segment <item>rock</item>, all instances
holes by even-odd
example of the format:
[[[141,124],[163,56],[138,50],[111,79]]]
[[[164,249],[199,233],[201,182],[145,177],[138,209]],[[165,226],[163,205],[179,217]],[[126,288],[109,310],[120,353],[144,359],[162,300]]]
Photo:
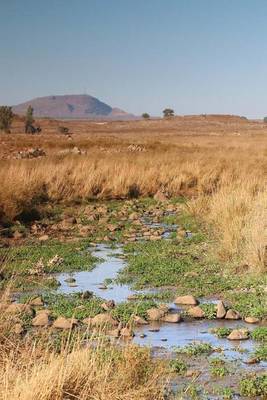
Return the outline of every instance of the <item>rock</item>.
[[[46,312],[42,312],[38,314],[37,315],[33,320],[32,323],[33,326],[38,327],[48,326],[49,324],[49,318],[47,313]]]
[[[107,229],[111,232],[115,232],[118,228],[116,225],[112,224],[108,224],[107,227]]]
[[[73,318],[73,319],[70,318],[68,319],[64,317],[59,317],[54,321],[53,326],[54,328],[61,329],[72,329],[73,327],[77,322],[77,320]]]
[[[163,322],[172,323],[177,323],[181,321],[181,315],[178,313],[169,313],[165,315],[164,316],[162,319]]]
[[[147,325],[148,323],[145,319],[139,316],[134,316],[133,320],[135,324],[140,325]]]
[[[72,287],[77,287],[78,286],[76,282],[71,282],[67,284],[69,285],[67,286]]]
[[[28,305],[26,304],[15,303],[8,305],[8,306],[5,310],[6,313],[13,314],[25,314],[31,316],[35,315],[34,314],[34,310]]]
[[[109,300],[109,301],[102,303],[101,306],[105,311],[107,311],[114,308],[115,306],[115,304],[114,300]]]
[[[83,300],[90,299],[92,296],[93,298],[93,292],[87,290],[83,292],[81,296],[81,297]]]
[[[43,300],[42,300],[41,296],[39,296],[31,300],[29,304],[32,306],[43,306],[44,304]]]
[[[186,371],[185,376],[186,377],[190,378],[199,376],[201,373],[200,371],[190,369]]]
[[[76,279],[72,277],[68,277],[70,278],[66,278],[64,281],[67,283],[75,283],[76,281]]]
[[[189,313],[187,314],[194,318],[204,318],[205,314],[203,310],[198,306],[193,307],[189,308],[187,312]]]
[[[182,229],[178,229],[177,232],[177,237],[180,238],[185,238],[187,236],[186,231],[187,230]]]
[[[154,200],[161,202],[164,202],[168,200],[166,196],[162,191],[158,190],[155,194],[154,196]]]
[[[141,333],[139,337],[142,338],[144,338],[148,335],[142,334]]]
[[[13,234],[13,238],[16,240],[18,240],[22,238],[23,236],[24,235],[20,232],[16,230]]]
[[[188,305],[197,305],[198,303],[198,301],[194,296],[190,295],[187,295],[183,296],[178,296],[174,301],[175,304]]]
[[[229,309],[226,314],[225,317],[225,319],[236,320],[242,319],[241,318],[241,317],[239,313],[239,312],[232,310],[234,309]]]
[[[129,295],[127,298],[127,300],[132,301],[138,300],[138,295],[132,294],[133,295]]]
[[[246,317],[244,320],[245,322],[251,324],[255,324],[260,322],[260,319],[253,317]]]
[[[250,358],[243,362],[245,362],[245,364],[252,365],[260,362],[260,361],[257,357],[254,357]]]
[[[131,221],[135,220],[138,220],[139,216],[138,217],[138,213],[134,212],[129,215],[129,220],[133,220]]]
[[[157,308],[150,308],[152,309],[148,309],[147,312],[148,320],[153,321],[158,321],[165,315],[165,311]]]
[[[29,275],[33,275],[40,276],[44,274],[45,272],[45,266],[41,257],[37,262],[29,271]]]
[[[71,150],[71,154],[72,153],[76,155],[81,155],[82,153],[81,149],[76,146]]]
[[[122,328],[120,332],[120,336],[126,338],[132,338],[134,335],[133,331],[130,329],[126,327]]]
[[[235,329],[228,335],[227,339],[232,340],[244,340],[249,339],[249,334],[248,330],[244,329]]]
[[[216,317],[219,319],[221,319],[225,317],[226,313],[226,309],[224,305],[223,301],[219,301],[217,305],[217,312]]]
[[[49,240],[49,236],[46,234],[41,236],[37,239],[41,242],[44,242],[48,240]]]
[[[98,287],[98,288],[102,290],[104,290],[108,289],[107,285],[103,284]]]
[[[23,327],[20,323],[16,323],[13,328],[14,333],[18,334],[18,335],[23,333],[24,332],[24,328]]]
[[[94,318],[91,319],[91,325],[94,326],[103,326],[105,325],[110,326],[114,326],[114,327],[118,325],[118,323],[110,314],[106,313],[96,315]]]

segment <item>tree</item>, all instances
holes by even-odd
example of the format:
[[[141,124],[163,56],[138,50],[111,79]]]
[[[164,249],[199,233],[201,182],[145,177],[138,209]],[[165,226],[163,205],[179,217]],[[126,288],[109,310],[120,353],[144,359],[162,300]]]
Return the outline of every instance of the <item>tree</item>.
[[[267,117],[264,117],[263,121],[265,122],[263,123],[267,123]]]
[[[8,133],[10,132],[10,129],[14,115],[12,111],[12,107],[6,106],[1,106],[0,109],[0,129]]]
[[[169,108],[167,108],[163,110],[164,119],[165,118],[173,117],[174,115],[174,110]]]
[[[29,106],[26,113],[25,124],[25,133],[33,133],[33,131],[35,128],[33,127],[34,119],[33,115],[34,111],[33,107],[30,104]]]
[[[149,119],[150,117],[151,116],[147,113],[143,113],[142,116],[143,119]]]

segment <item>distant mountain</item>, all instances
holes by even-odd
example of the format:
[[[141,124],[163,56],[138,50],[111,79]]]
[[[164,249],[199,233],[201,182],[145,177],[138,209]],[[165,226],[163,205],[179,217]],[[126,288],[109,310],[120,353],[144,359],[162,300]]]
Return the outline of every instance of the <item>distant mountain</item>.
[[[135,119],[135,116],[117,108],[113,108],[105,103],[89,95],[53,95],[55,96],[39,97],[12,107],[15,114],[25,114],[28,107],[30,104],[34,109],[34,115],[37,117],[47,117],[59,119],[112,119],[116,120],[123,119],[125,120],[130,119]]]

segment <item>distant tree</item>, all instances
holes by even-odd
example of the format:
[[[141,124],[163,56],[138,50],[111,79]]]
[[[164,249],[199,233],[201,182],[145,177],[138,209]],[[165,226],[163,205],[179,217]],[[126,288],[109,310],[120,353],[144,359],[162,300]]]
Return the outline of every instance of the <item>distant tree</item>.
[[[149,119],[150,117],[151,116],[147,113],[143,113],[142,116],[143,119]]]
[[[174,110],[169,108],[167,108],[163,110],[163,114],[164,118],[166,118],[173,117],[174,115]]]
[[[33,115],[34,111],[33,107],[30,104],[29,107],[27,109],[25,120],[25,133],[35,133],[35,128],[33,127],[34,119]]]
[[[14,115],[12,111],[12,107],[6,106],[0,106],[0,130],[2,130],[8,133],[10,132],[10,129]]]
[[[267,123],[267,117],[264,117],[263,121],[265,122],[263,123]]]

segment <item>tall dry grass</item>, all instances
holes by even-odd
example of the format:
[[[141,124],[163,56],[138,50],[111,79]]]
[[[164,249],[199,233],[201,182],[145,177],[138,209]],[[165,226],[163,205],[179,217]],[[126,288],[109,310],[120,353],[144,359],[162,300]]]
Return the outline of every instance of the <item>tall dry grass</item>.
[[[118,135],[110,136],[106,142],[102,137],[95,139],[101,141],[101,149],[95,148],[83,156],[68,155],[64,156],[57,154],[57,142],[50,156],[36,160],[22,160],[2,161],[0,171],[1,190],[0,195],[0,218],[12,220],[17,218],[20,213],[46,201],[58,202],[91,199],[127,198],[133,191],[138,192],[140,196],[151,196],[161,189],[173,196],[186,196],[190,201],[189,205],[194,213],[213,226],[217,239],[221,256],[226,260],[236,258],[252,266],[254,270],[266,268],[266,206],[267,140],[264,135],[236,136],[205,136],[145,135],[138,138],[138,142],[147,150],[143,152],[129,152],[127,147],[131,140],[137,142],[137,137],[128,135],[123,138],[121,147],[118,148]],[[86,136],[76,138],[82,143],[86,143]],[[93,140],[90,135],[89,144]]]

